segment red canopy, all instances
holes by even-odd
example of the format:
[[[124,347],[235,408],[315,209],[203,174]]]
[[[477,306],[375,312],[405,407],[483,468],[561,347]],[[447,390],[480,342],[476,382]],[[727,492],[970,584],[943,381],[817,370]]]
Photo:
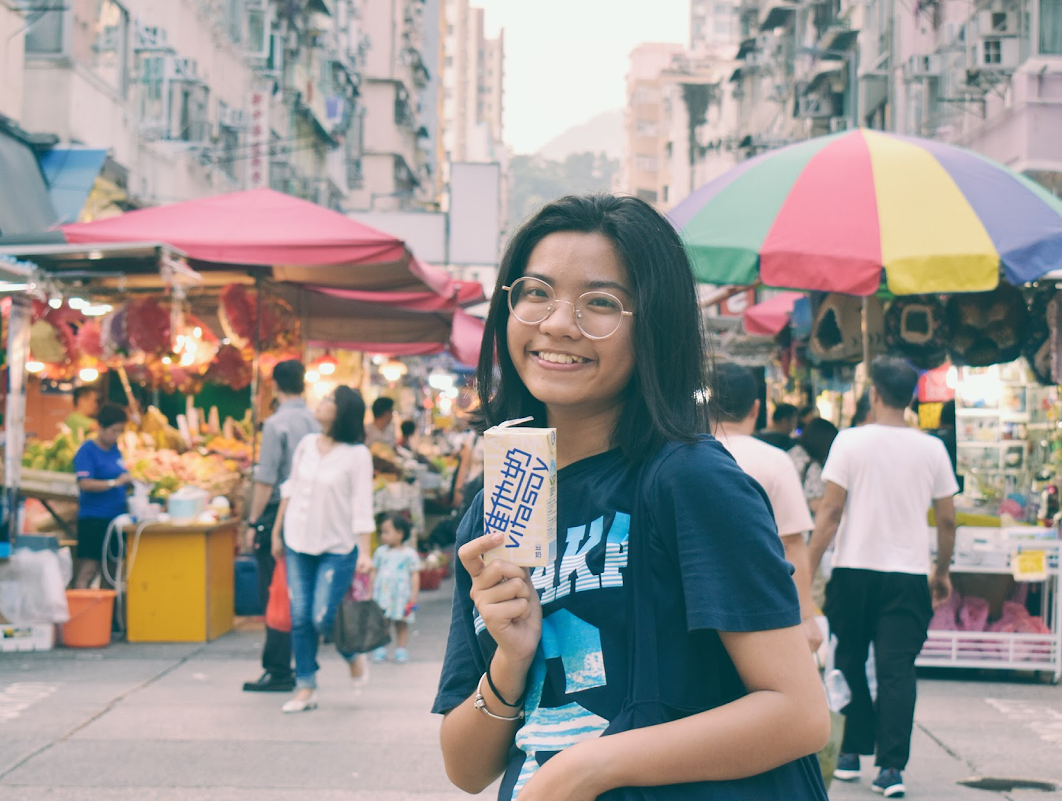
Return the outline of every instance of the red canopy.
[[[454,280],[453,285],[453,296],[445,297],[433,292],[372,292],[344,289],[334,289],[326,287],[309,287],[312,289],[339,298],[357,301],[380,303],[409,310],[422,311],[437,311],[452,310],[458,307],[463,308],[483,302],[485,297],[482,285],[478,282],[458,281]]]
[[[211,265],[235,265],[268,268],[270,277],[277,281],[377,292],[432,292],[449,298],[453,291],[450,275],[414,259],[403,241],[316,204],[268,189],[256,189],[128,212],[117,217],[60,227],[65,237],[72,244],[157,241],[172,245],[200,263],[195,268],[209,272]]]
[[[753,335],[774,336],[781,332],[788,323],[795,304],[804,294],[796,292],[785,292],[750,307],[744,312],[743,321],[746,333]]]

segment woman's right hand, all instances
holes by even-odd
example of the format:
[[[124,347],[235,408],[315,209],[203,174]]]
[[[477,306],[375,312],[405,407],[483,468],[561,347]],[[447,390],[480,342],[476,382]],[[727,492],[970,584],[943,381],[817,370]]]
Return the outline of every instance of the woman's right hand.
[[[472,579],[471,598],[498,648],[511,664],[530,668],[541,637],[542,612],[538,594],[526,569],[503,560],[485,563],[483,555],[502,543],[502,534],[483,535],[459,548],[458,556]]]

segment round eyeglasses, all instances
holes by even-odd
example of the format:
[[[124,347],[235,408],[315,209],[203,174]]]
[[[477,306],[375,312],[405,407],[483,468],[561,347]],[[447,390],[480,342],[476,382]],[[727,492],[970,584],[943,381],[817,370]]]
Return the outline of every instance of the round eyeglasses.
[[[616,332],[625,316],[633,316],[633,312],[625,310],[620,299],[609,293],[598,291],[588,291],[579,296],[574,303],[556,298],[553,286],[539,279],[525,276],[504,287],[508,294],[508,306],[514,317],[526,325],[536,325],[542,323],[553,313],[559,303],[566,303],[573,306],[575,322],[580,331],[589,339],[605,339]]]

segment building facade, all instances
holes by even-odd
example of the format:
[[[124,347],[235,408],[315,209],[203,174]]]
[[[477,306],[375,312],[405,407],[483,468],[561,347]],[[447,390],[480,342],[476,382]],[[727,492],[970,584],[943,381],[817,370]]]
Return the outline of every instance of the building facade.
[[[937,139],[965,146],[1030,176],[1058,195],[1062,190],[1062,58],[1062,0],[921,0],[912,4],[893,0],[837,0],[801,4],[788,0],[740,0],[736,8],[739,42],[730,76],[719,89],[717,106],[710,106],[699,124],[702,148],[694,154],[693,187],[713,178],[730,158],[734,162],[789,143],[859,126]],[[691,0],[691,53],[709,53],[713,67],[723,68],[726,54],[713,47],[708,2]],[[681,126],[672,124],[670,175],[677,175],[682,165]],[[673,180],[667,206],[679,201],[686,195]]]

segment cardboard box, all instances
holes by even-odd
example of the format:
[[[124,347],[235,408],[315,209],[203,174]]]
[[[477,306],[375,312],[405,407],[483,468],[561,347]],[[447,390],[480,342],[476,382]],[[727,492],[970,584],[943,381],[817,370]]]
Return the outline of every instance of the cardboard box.
[[[550,564],[556,557],[557,498],[556,429],[518,427],[529,419],[509,421],[487,430],[484,435],[484,515],[485,533],[501,533],[506,537],[502,545],[485,555],[486,562],[502,559],[524,567],[538,567]]]

